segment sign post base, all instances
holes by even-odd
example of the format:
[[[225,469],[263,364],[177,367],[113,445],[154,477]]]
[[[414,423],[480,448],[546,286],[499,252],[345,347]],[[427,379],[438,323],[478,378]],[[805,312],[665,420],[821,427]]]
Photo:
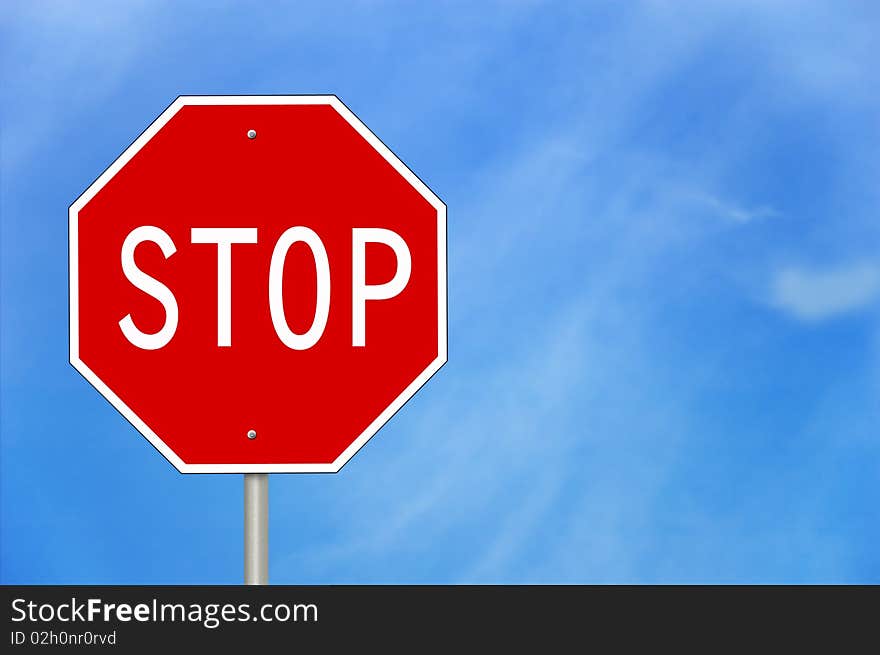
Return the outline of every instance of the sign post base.
[[[244,474],[244,585],[268,585],[268,474]]]

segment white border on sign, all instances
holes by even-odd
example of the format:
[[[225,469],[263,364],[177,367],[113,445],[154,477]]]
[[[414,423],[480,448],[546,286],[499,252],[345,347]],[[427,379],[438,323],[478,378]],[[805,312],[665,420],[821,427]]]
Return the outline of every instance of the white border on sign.
[[[179,96],[69,207],[69,271],[70,363],[181,473],[334,473],[339,471],[364,445],[447,361],[447,282],[446,259],[446,206],[413,172],[334,95],[281,95],[243,96]],[[187,464],[79,358],[78,213],[181,108],[188,105],[330,105],[412,186],[437,210],[438,318],[438,356],[331,464]]]

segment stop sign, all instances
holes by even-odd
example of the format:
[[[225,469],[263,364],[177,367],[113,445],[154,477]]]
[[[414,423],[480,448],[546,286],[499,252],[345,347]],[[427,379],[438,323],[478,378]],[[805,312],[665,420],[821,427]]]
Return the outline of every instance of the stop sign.
[[[335,96],[189,96],[176,99],[70,207],[70,359],[73,366],[181,472],[336,472],[446,361],[446,206]]]

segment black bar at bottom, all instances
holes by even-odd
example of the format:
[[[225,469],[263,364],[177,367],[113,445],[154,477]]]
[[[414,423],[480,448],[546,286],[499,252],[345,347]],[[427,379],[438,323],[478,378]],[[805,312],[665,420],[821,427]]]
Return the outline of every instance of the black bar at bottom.
[[[578,651],[589,645],[643,646],[646,640],[669,644],[696,640],[706,646],[726,644],[765,645],[768,636],[803,638],[825,632],[836,641],[873,636],[879,597],[877,587],[603,587],[581,586],[276,586],[260,587],[216,586],[4,586],[2,590],[6,631],[0,640],[3,653],[48,648],[107,648],[125,652],[147,649],[218,648],[225,652],[239,648],[246,654],[259,645],[324,646],[322,652],[335,652],[351,641],[378,647],[398,645],[416,652],[445,645],[465,647],[476,637],[494,644],[579,644]]]

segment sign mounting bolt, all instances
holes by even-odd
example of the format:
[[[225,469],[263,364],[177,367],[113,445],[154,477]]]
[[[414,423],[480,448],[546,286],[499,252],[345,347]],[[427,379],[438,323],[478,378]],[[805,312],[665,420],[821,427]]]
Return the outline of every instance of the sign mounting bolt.
[[[255,139],[257,135],[256,130],[252,129],[249,129],[247,133],[248,138],[252,140]]]
[[[255,430],[252,429],[247,432],[247,435],[248,439],[252,440],[256,438],[257,434]]]

